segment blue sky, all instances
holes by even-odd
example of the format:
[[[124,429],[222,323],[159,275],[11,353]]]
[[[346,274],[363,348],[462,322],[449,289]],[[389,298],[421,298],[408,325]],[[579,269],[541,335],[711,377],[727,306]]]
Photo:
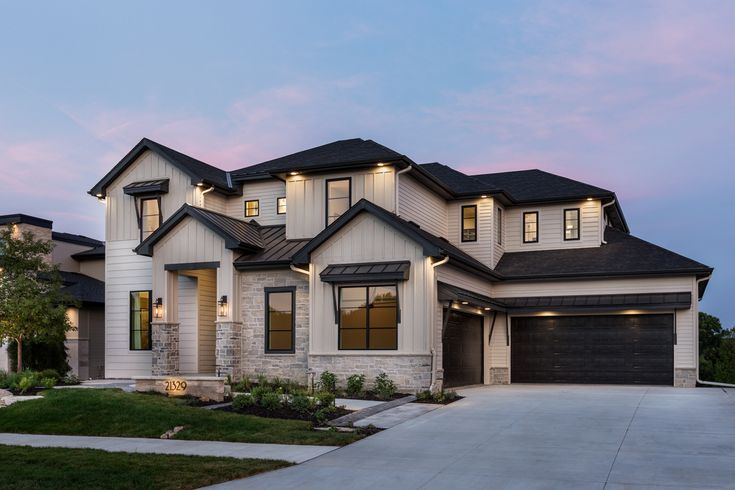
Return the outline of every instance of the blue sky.
[[[103,207],[85,192],[144,135],[223,168],[232,169],[338,139],[354,137],[372,138],[421,162],[439,161],[469,172],[540,168],[617,191],[634,234],[717,268],[701,309],[720,316],[727,326],[735,325],[735,221],[731,212],[735,177],[735,34],[735,2],[620,1],[610,2],[185,2],[5,2],[0,2],[0,213],[23,212],[55,220],[55,229],[103,237]]]

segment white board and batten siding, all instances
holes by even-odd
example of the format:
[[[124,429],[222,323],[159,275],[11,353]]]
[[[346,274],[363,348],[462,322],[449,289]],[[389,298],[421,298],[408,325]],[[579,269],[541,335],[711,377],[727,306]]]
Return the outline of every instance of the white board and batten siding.
[[[444,199],[421,184],[408,174],[398,176],[399,215],[404,219],[415,223],[425,230],[435,235],[449,239],[447,221],[447,204]]]
[[[311,295],[310,314],[312,330],[310,336],[310,354],[321,355],[356,355],[426,354],[430,353],[431,331],[429,327],[434,321],[434,302],[426,300],[435,296],[433,272],[429,258],[424,257],[422,248],[406,236],[371,215],[364,214],[357,217],[332,237],[316,251],[312,253],[310,284]],[[320,281],[319,273],[331,264],[371,262],[409,260],[411,264],[408,281],[398,282],[398,293],[401,312],[401,322],[398,326],[398,351],[339,351],[338,346],[338,327],[335,320],[332,285]]]
[[[315,236],[326,227],[326,181],[334,179],[351,178],[351,206],[364,198],[391,212],[395,212],[395,173],[392,167],[387,166],[358,171],[317,175],[304,175],[288,176],[286,184],[286,190],[288,213],[288,218],[286,224],[287,239],[298,239],[311,238]]]
[[[674,348],[674,368],[696,368],[696,348],[698,321],[698,289],[694,275],[660,278],[611,278],[595,280],[555,281],[542,281],[534,283],[512,282],[494,283],[492,287],[494,297],[500,298],[507,297],[582,295],[652,293],[679,292],[691,292],[693,300],[692,308],[676,311],[676,319],[677,343]],[[605,314],[635,314],[634,310],[611,312]],[[506,354],[506,363],[510,354]],[[654,313],[667,313],[665,311]]]
[[[563,204],[546,205],[533,207],[513,207],[505,210],[505,252],[595,247],[601,246],[601,202],[597,200],[585,201]],[[572,208],[580,208],[580,239],[564,241],[564,210]],[[538,243],[523,243],[523,212],[538,212],[539,223],[538,232]]]
[[[286,224],[286,214],[277,214],[277,198],[286,197],[286,185],[283,181],[276,179],[268,179],[268,180],[245,182],[243,185],[243,196],[231,197],[226,200],[226,209],[225,214],[237,219],[250,221],[252,218],[262,225],[282,225]],[[259,215],[254,217],[245,217],[244,210],[244,202],[258,199],[259,203]],[[289,209],[289,204],[287,200],[287,213]]]

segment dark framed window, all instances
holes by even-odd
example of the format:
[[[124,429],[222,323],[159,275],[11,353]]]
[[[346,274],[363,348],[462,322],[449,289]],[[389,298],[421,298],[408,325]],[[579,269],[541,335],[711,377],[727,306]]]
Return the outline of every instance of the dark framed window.
[[[130,310],[130,350],[151,350],[151,324],[152,313],[151,290],[145,291],[131,291],[129,308]]]
[[[473,242],[477,240],[477,205],[469,205],[467,206],[462,206],[461,211],[462,216],[461,239],[462,242]]]
[[[286,201],[286,197],[280,197],[278,198],[277,199],[277,214],[281,215],[282,214],[286,214],[287,210]]]
[[[259,200],[249,200],[244,202],[244,213],[245,217],[255,217],[259,216]]]
[[[564,209],[564,241],[579,240],[580,238],[580,209],[578,208]]]
[[[338,342],[340,350],[397,350],[398,301],[396,285],[378,285],[374,286],[339,287],[339,329]]]
[[[326,181],[326,226],[328,226],[349,209],[351,205],[351,178],[344,178],[340,179],[331,179]]]
[[[538,236],[539,216],[538,212],[523,212],[523,243],[534,243],[538,242]]]
[[[265,288],[265,351],[268,353],[293,353],[295,342],[295,287],[279,287],[277,288]]]
[[[141,199],[140,204],[141,208],[140,217],[140,221],[141,241],[145,240],[149,236],[160,227],[161,221],[161,214],[160,197],[151,197]]]
[[[497,244],[502,245],[503,229],[503,212],[502,208],[498,207],[496,217],[496,234],[497,234],[496,238]]]

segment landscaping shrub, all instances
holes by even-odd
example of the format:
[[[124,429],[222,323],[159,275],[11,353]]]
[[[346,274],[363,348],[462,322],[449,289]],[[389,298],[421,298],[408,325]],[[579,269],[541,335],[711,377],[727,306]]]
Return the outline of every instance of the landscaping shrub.
[[[335,402],[336,397],[333,393],[327,392],[320,392],[315,395],[316,401],[320,408],[329,407],[335,407]]]
[[[40,383],[41,386],[47,389],[50,389],[54,387],[57,381],[55,378],[49,377],[44,377],[46,378],[41,378]]]
[[[417,401],[424,401],[433,400],[433,395],[430,390],[426,390],[418,392],[416,394]]]
[[[314,414],[314,418],[318,425],[325,425],[329,421],[331,416],[335,409],[334,407],[325,407],[317,410]]]
[[[65,375],[62,381],[64,385],[79,385],[80,381],[78,377],[74,374],[72,373],[68,373],[70,374]]]
[[[363,393],[365,380],[366,378],[364,374],[355,374],[348,377],[347,382],[347,391],[348,395],[353,396],[358,396]]]
[[[272,393],[272,390],[267,386],[258,385],[252,388],[250,392],[253,398],[258,405],[261,401],[264,395],[268,393]]]
[[[61,377],[58,371],[54,369],[45,369],[39,373],[39,377],[42,379],[47,378],[53,378],[57,383],[61,378]]]
[[[39,383],[39,381],[37,373],[30,371],[24,371],[21,375],[17,383],[17,388],[23,393],[27,392],[31,388],[36,387]]]
[[[248,394],[244,394],[242,395],[238,395],[234,397],[232,404],[233,409],[238,410],[254,406],[256,402],[252,395]]]
[[[263,394],[260,400],[260,406],[265,409],[269,411],[274,411],[279,409],[283,407],[283,403],[282,398],[280,394],[272,391]]]
[[[384,400],[388,400],[395,394],[396,390],[395,383],[390,379],[386,373],[382,372],[375,378],[374,388],[376,395],[379,399]]]
[[[296,411],[302,414],[308,414],[312,413],[315,407],[315,403],[310,397],[303,395],[294,395],[291,399],[290,404],[291,408]]]
[[[243,377],[238,382],[233,385],[231,385],[232,391],[237,392],[249,392],[251,389],[251,382],[247,377]]]
[[[336,393],[336,375],[328,371],[321,372],[319,385],[322,392],[323,391],[332,393]]]

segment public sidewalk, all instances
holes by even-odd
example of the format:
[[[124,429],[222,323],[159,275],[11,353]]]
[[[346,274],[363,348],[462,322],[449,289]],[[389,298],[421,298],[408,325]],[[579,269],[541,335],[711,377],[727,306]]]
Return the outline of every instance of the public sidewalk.
[[[297,445],[242,443],[211,441],[168,440],[139,438],[46,435],[0,433],[0,444],[22,446],[45,447],[80,448],[98,449],[113,452],[146,453],[226,457],[245,459],[251,458],[289,461],[293,463],[301,463],[337,449],[337,446],[321,446]]]

